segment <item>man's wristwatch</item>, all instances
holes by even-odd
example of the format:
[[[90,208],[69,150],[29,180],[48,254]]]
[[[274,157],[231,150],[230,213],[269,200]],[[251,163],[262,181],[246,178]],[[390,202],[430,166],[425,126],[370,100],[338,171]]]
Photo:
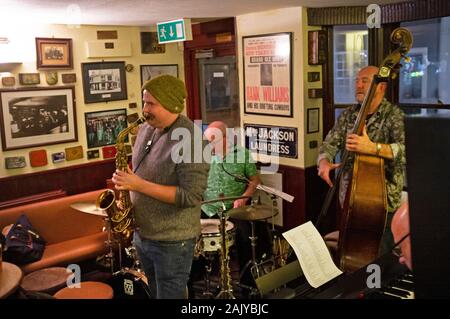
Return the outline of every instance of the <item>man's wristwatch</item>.
[[[381,149],[381,143],[376,143],[376,155],[379,156]]]

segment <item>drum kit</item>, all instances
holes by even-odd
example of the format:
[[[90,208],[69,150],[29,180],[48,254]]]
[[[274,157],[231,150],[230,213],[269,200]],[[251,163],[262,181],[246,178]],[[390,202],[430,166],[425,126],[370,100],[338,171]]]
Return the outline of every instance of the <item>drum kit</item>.
[[[255,226],[254,222],[272,220],[272,233],[273,247],[279,247],[280,237],[275,234],[273,221],[278,212],[275,201],[273,197],[272,206],[262,204],[258,201],[252,201],[251,205],[226,210],[224,204],[222,211],[218,214],[220,219],[201,219],[202,230],[196,248],[196,257],[202,255],[207,261],[205,268],[205,290],[203,293],[203,297],[218,298],[224,294],[230,298],[234,298],[233,294],[229,287],[220,287],[220,292],[216,297],[210,290],[210,276],[215,255],[220,252],[220,259],[223,264],[223,258],[229,257],[221,252],[223,243],[229,248],[235,244],[235,238],[236,230],[234,225],[228,218],[240,220],[249,222],[251,227],[251,235],[249,236],[251,247],[251,258],[240,271],[238,287],[250,290],[250,294],[256,294],[253,288],[239,283],[244,275],[249,269],[254,279],[265,274],[261,271],[262,265],[266,265],[268,261],[258,262],[256,254],[257,240],[258,239],[255,233]],[[249,197],[243,196],[237,196],[235,197],[222,197],[201,202],[203,204],[230,201]],[[272,268],[276,268],[277,255],[272,257]],[[226,225],[226,231],[222,236],[221,225]],[[223,272],[223,266],[219,269]]]
[[[251,236],[250,236],[252,256],[240,273],[239,278],[250,268],[253,276],[260,277],[259,264],[256,255],[257,238],[255,234],[254,222],[272,219],[272,229],[273,227],[273,219],[278,213],[277,207],[265,205],[252,201],[251,205],[225,210],[225,206],[218,219],[201,219],[201,233],[197,241],[194,254],[195,259],[202,255],[207,261],[205,268],[205,289],[202,296],[210,298],[216,298],[220,295],[224,295],[228,298],[233,298],[232,289],[221,284],[221,290],[217,296],[210,289],[210,277],[215,256],[220,255],[221,262],[225,262],[224,258],[229,258],[221,252],[227,247],[226,251],[235,244],[236,229],[234,224],[228,218],[251,222]],[[119,251],[119,270],[115,271],[116,267],[115,248],[117,243],[111,231],[111,223],[105,210],[97,208],[95,202],[78,202],[71,205],[72,208],[84,213],[102,216],[105,221],[105,227],[109,237],[106,243],[108,250],[106,254],[98,258],[105,266],[110,268],[113,278],[112,282],[116,297],[128,299],[133,298],[150,298],[150,292],[148,286],[148,280],[140,266],[133,246],[124,249],[134,263],[130,268],[122,266],[121,251]],[[231,197],[220,197],[215,199],[203,201],[202,204],[206,204],[248,198],[248,196],[235,196]],[[221,226],[226,230],[221,232]]]

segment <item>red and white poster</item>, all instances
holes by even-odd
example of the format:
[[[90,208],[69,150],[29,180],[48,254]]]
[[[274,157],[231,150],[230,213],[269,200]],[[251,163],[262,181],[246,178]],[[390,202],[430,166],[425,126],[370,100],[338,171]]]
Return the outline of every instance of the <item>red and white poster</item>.
[[[279,33],[259,36],[248,36],[243,38],[244,72],[244,107],[245,113],[251,113],[263,115],[280,116],[292,117],[292,95],[291,78],[292,74],[291,69],[291,33]]]

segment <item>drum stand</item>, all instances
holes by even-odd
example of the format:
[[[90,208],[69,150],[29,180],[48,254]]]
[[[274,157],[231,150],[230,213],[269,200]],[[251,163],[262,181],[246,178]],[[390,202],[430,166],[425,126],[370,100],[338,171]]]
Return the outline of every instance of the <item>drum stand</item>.
[[[204,296],[210,298],[214,298],[214,296],[213,292],[210,291],[210,275],[212,271],[212,264],[214,257],[212,254],[206,253],[205,256],[206,261],[207,259],[207,263],[205,265],[205,271],[206,269],[205,276],[205,291],[201,294]]]
[[[229,273],[221,273],[221,283],[220,287],[221,289],[219,293],[216,297],[216,299],[236,299],[233,294],[233,290],[230,283],[226,285],[224,281],[228,281],[223,278],[229,277],[229,281],[231,282],[231,275],[229,265],[229,257],[227,251],[227,247],[226,224],[226,218],[224,212],[225,206],[223,210],[220,214],[219,212],[220,220],[220,232],[222,241],[221,242],[221,254],[220,256],[221,260],[221,264],[220,271]]]
[[[255,236],[255,228],[254,223],[253,221],[249,221],[251,226],[251,235],[249,238],[251,241],[251,245],[252,257],[246,264],[241,271],[239,276],[240,280],[241,280],[243,276],[249,267],[256,269],[256,274],[258,278],[260,276],[259,271],[258,264],[256,260],[256,249],[257,241],[258,237]]]
[[[98,257],[97,263],[106,268],[110,268],[110,271],[112,275],[115,271],[115,267],[114,260],[115,262],[114,243],[117,241],[113,238],[112,234],[110,221],[108,216],[104,218],[105,222],[105,226],[107,234],[107,239],[105,242],[105,244],[107,248],[107,253],[100,257]],[[121,259],[120,257],[119,255],[119,259]],[[119,253],[120,255],[120,250]]]

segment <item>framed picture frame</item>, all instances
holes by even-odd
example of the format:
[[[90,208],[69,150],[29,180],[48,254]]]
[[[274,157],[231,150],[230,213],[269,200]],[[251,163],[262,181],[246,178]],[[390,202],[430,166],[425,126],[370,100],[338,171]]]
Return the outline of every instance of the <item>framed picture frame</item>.
[[[55,144],[78,141],[77,132],[75,98],[74,86],[63,86],[61,87],[45,87],[10,89],[6,89],[0,90],[0,126],[3,151]]]
[[[166,74],[168,74],[178,78],[179,73],[178,68],[178,64],[163,64],[161,65],[141,65],[140,67],[141,81],[141,86],[147,81],[159,75]]]
[[[315,30],[311,31],[308,31],[308,65],[321,65],[326,63],[327,57],[327,35],[326,31],[322,30]]]
[[[158,54],[165,53],[165,44],[159,44],[158,41],[158,37],[157,32],[140,32],[141,46],[141,53],[144,54]]]
[[[320,110],[319,108],[309,108],[307,111],[307,132],[308,134],[311,133],[319,132],[319,128]]]
[[[126,71],[125,73],[125,62],[121,61],[115,62],[104,62],[82,63],[82,76],[84,99],[85,104],[118,100],[126,100],[127,98]]]
[[[19,84],[22,85],[35,85],[40,84],[40,73],[19,73]]]
[[[244,84],[244,112],[248,114],[289,117],[293,117],[292,96],[292,32],[247,36],[243,37]]]
[[[91,112],[85,113],[85,121],[87,141],[88,149],[91,148],[101,147],[115,144],[119,133],[127,127],[127,112],[125,108],[123,109],[119,109],[103,111]],[[127,142],[126,138],[125,142]]]
[[[36,46],[37,65],[37,69],[73,69],[72,39],[68,38],[35,38]]]

